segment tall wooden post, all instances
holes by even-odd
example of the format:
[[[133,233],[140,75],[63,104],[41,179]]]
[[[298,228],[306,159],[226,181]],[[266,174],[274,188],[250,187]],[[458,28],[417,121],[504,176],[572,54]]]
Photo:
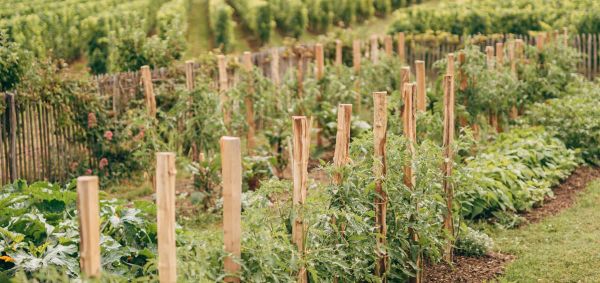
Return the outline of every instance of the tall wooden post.
[[[387,127],[387,92],[373,92],[374,114],[373,130],[374,138],[374,175],[376,179],[375,190],[376,188],[375,207],[376,211],[375,215],[378,235],[377,236],[377,246],[376,250],[378,257],[375,267],[375,274],[382,278],[383,282],[387,282],[386,278],[388,267],[388,255],[385,249],[387,233],[387,226],[386,219],[388,198],[387,194],[383,188],[383,180],[386,174],[386,149]]]
[[[293,187],[293,206],[298,209],[296,218],[292,227],[292,236],[293,242],[297,247],[300,254],[304,255],[304,223],[301,208],[305,201],[307,196],[308,174],[309,149],[310,145],[310,126],[305,116],[293,116],[293,156],[292,165]],[[308,279],[305,267],[302,267],[298,275],[298,282],[305,283]]]
[[[454,65],[455,58],[454,53],[449,53],[447,56],[447,61],[448,61],[446,73],[448,75],[454,75],[455,63]]]
[[[274,85],[278,87],[280,83],[279,72],[279,54],[277,49],[276,48],[271,51],[271,60],[270,64],[271,70],[271,78],[274,84]]]
[[[371,61],[374,63],[378,63],[379,61],[379,53],[378,38],[376,35],[372,35],[370,39],[370,51]]]
[[[231,256],[226,257],[224,261],[224,268],[226,273],[231,275],[224,279],[225,282],[240,282],[240,278],[236,275],[240,272],[241,266],[235,261],[240,259],[241,255],[241,206],[242,174],[241,147],[240,139],[236,137],[231,137],[225,136],[220,139],[220,147],[221,153],[223,192],[222,190],[223,202],[223,235],[225,252],[231,254]]]
[[[194,89],[194,61],[190,60],[188,62],[187,60],[185,64],[186,82],[186,89],[189,91],[193,91]]]
[[[508,48],[510,64],[511,68],[511,73],[513,77],[517,78],[518,75],[517,70],[517,60],[515,52],[515,42],[511,40],[508,44]],[[509,112],[510,119],[514,120],[519,117],[518,116],[518,109],[516,105],[511,106],[510,114]]]
[[[453,256],[453,243],[452,238],[454,235],[453,212],[453,206],[452,208],[454,194],[452,185],[449,179],[452,175],[453,157],[453,152],[452,148],[454,139],[455,124],[454,113],[454,79],[452,75],[446,75],[444,78],[443,88],[444,86],[444,117],[443,140],[444,159],[443,168],[443,173],[444,177],[443,182],[443,188],[445,193],[446,203],[446,213],[444,217],[444,227],[449,238],[444,250],[444,259],[451,264]]]
[[[8,124],[9,128],[8,137],[8,163],[10,175],[10,181],[14,182],[18,179],[17,170],[17,157],[16,153],[17,149],[17,123],[16,108],[15,95],[12,93],[8,93],[5,95],[5,99],[7,107]],[[0,125],[2,122],[0,120]]]
[[[494,67],[494,47],[490,46],[486,46],[486,50],[485,48],[486,54],[486,60],[488,69],[493,69]]]
[[[536,45],[538,52],[539,52],[543,51],[545,44],[546,37],[545,33],[539,33],[536,37]]]
[[[405,62],[406,61],[405,48],[405,35],[403,32],[399,32],[397,35],[397,50],[398,56],[401,62]]]
[[[416,69],[417,97],[416,102],[416,107],[417,111],[422,111],[422,112],[426,111],[426,85],[425,62],[420,60],[415,61]]]
[[[156,104],[154,92],[153,87],[151,74],[149,66],[141,66],[141,73],[144,90],[145,98],[149,116],[154,117],[156,116]]]
[[[98,177],[94,176],[82,176],[77,179],[77,206],[79,217],[80,251],[80,267],[83,274],[89,277],[99,277],[101,272],[100,241],[100,222],[99,199],[98,193],[99,187]]]
[[[360,72],[361,64],[361,44],[360,40],[354,40],[353,43],[353,64],[354,70],[356,73]]]
[[[177,280],[176,269],[177,271],[176,260],[176,235],[175,231],[176,227],[175,198],[176,200],[175,191],[176,174],[175,159],[175,153],[165,152],[156,153],[156,192],[157,218],[158,262],[159,278],[160,282],[175,283]]]
[[[413,190],[416,182],[413,170],[412,160],[414,159],[416,139],[416,130],[415,111],[413,97],[417,86],[414,84],[405,84],[403,89],[404,95],[403,94],[405,108],[403,118],[403,132],[409,143],[408,147],[409,155],[410,155],[408,164],[404,168],[404,183],[409,188]],[[416,254],[416,268],[415,272],[416,276],[410,280],[410,282],[417,283],[422,282],[423,272],[423,264],[421,251]],[[414,242],[418,242],[419,238],[417,234],[413,229],[409,229],[410,238]]]
[[[347,164],[349,160],[349,152],[350,136],[351,124],[352,108],[352,104],[341,104],[338,106],[337,121],[337,129],[335,149],[334,154],[334,158],[333,160],[335,167],[340,168]],[[342,177],[340,173],[336,173],[333,178],[333,182],[336,184],[341,184],[342,180]]]
[[[227,68],[227,64],[226,59],[224,55],[218,55],[217,58],[218,68],[219,82],[220,102],[224,117],[224,122],[227,127],[230,125],[231,117],[229,110],[228,103],[227,91],[229,90],[228,77]]]
[[[317,43],[315,46],[316,67],[316,76],[317,80],[321,80],[323,78],[324,74],[324,53],[323,46],[321,43]]]
[[[500,68],[504,63],[504,43],[500,42],[497,42],[496,45],[496,59],[498,66],[496,67]]]
[[[341,66],[342,64],[342,45],[342,41],[340,40],[336,40],[335,42],[336,46],[335,61],[335,66]]]
[[[246,72],[248,81],[248,88],[247,93],[244,99],[245,103],[246,111],[246,120],[248,125],[247,140],[247,149],[249,154],[252,155],[255,144],[255,123],[253,103],[253,98],[255,90],[254,88],[253,73],[253,69],[252,56],[250,52],[247,51],[243,53],[243,63],[244,71]]]
[[[391,57],[393,54],[393,41],[391,35],[386,35],[384,38],[384,45],[386,56]]]

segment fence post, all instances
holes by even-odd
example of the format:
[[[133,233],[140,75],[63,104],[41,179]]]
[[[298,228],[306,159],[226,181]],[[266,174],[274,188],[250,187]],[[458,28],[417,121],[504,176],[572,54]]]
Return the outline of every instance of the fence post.
[[[148,110],[148,114],[152,117],[156,117],[156,104],[154,92],[153,88],[152,77],[151,72],[149,66],[141,66],[141,73],[144,90],[145,97]]]
[[[246,111],[246,119],[248,124],[247,141],[247,149],[249,154],[252,155],[255,144],[255,123],[253,103],[253,98],[255,90],[253,83],[253,71],[252,56],[250,52],[247,51],[243,53],[243,68],[246,73],[248,81],[248,89],[244,99],[245,103]]]
[[[370,39],[370,51],[371,61],[374,63],[378,63],[379,61],[379,52],[378,39],[377,35],[372,35]]]
[[[357,74],[360,70],[361,66],[361,44],[360,40],[354,40],[353,43],[353,64],[354,70]]]
[[[537,35],[536,40],[536,45],[538,52],[540,52],[544,49],[545,41],[545,34],[541,32]]]
[[[494,47],[492,46],[486,46],[486,50],[485,48],[486,54],[486,60],[488,69],[493,69],[494,67]]]
[[[98,191],[99,187],[98,177],[94,176],[82,176],[77,178],[77,206],[79,217],[80,251],[80,267],[83,274],[89,277],[99,277],[101,269],[100,248],[100,216]]]
[[[225,252],[231,255],[224,259],[224,266],[225,272],[229,275],[223,280],[226,282],[240,282],[240,278],[234,275],[240,271],[240,265],[235,261],[240,259],[241,255],[241,200],[242,182],[241,147],[239,138],[224,136],[220,140],[222,175],[223,189],[222,193],[223,197],[223,235]]]
[[[446,74],[449,75],[453,76],[454,75],[455,63],[454,65],[455,58],[454,53],[450,53],[447,55],[447,59],[448,63],[447,66],[447,70]]]
[[[293,205],[297,211],[297,215],[292,228],[292,236],[293,242],[297,247],[300,254],[304,255],[304,224],[302,214],[302,206],[305,201],[307,193],[308,173],[308,167],[310,140],[310,126],[305,116],[293,116],[293,157],[292,164],[293,186]],[[308,279],[305,267],[302,267],[298,275],[298,282],[305,283]]]
[[[405,35],[403,32],[399,32],[397,35],[397,50],[398,56],[401,62],[405,62],[406,61],[405,48]]]
[[[496,59],[498,66],[496,67],[500,68],[504,63],[504,43],[500,42],[497,42],[496,45]]]
[[[352,104],[338,104],[337,122],[337,126],[336,141],[334,153],[334,165],[338,168],[342,167],[348,162],[349,156],[350,133],[351,127]],[[342,180],[342,176],[339,172],[334,175],[333,182],[336,184],[341,184]]]
[[[416,110],[419,111],[426,111],[426,88],[425,61],[418,60],[415,61],[416,69],[416,80],[417,86],[416,84],[417,89]]]
[[[175,153],[167,152],[160,152],[156,154],[156,194],[157,214],[158,266],[160,282],[177,282],[177,277],[176,272],[177,268],[176,263],[176,239],[175,228],[176,224],[175,213],[175,184],[176,178]]]
[[[316,43],[315,46],[316,67],[316,76],[317,80],[321,80],[323,78],[324,74],[324,56],[323,45],[320,43]]]
[[[186,82],[186,87],[188,91],[193,91],[194,89],[194,61],[190,60],[188,62],[187,60],[185,64]]]
[[[336,46],[335,61],[335,66],[341,66],[342,64],[342,54],[342,41],[340,40],[336,40],[335,42]]]
[[[277,49],[276,48],[271,51],[271,78],[274,84],[278,87],[280,83],[279,74],[279,54]]]
[[[452,185],[449,179],[452,174],[453,158],[453,152],[452,148],[454,139],[455,124],[454,111],[454,105],[455,101],[454,92],[454,77],[451,75],[446,75],[444,78],[443,88],[444,86],[444,117],[443,140],[444,159],[443,168],[443,172],[444,176],[443,181],[443,187],[446,198],[446,214],[444,218],[444,227],[449,237],[444,250],[444,258],[448,263],[452,263],[453,253],[453,241],[452,237],[454,236],[453,209],[452,207],[454,194]]]
[[[12,93],[6,93],[5,95],[7,108],[6,108],[8,120],[9,130],[8,134],[9,152],[8,160],[10,173],[10,179],[11,183],[18,179],[17,172],[17,168],[16,147],[17,143],[16,132],[17,123],[16,118],[16,114],[15,95]]]
[[[391,57],[393,53],[393,43],[391,35],[386,35],[384,38],[384,44],[385,52],[388,57]]]
[[[377,245],[376,250],[378,257],[375,267],[375,275],[381,277],[384,282],[387,274],[388,267],[387,252],[384,248],[386,244],[387,228],[386,218],[388,197],[383,188],[383,180],[386,174],[386,157],[387,117],[387,92],[373,92],[374,114],[373,130],[374,138],[374,175],[376,179],[376,186],[375,207],[376,211],[375,215],[376,219],[377,234]]]
[[[231,119],[230,113],[227,105],[228,101],[227,92],[229,87],[228,85],[228,81],[227,64],[226,59],[224,55],[217,55],[218,70],[219,84],[220,99],[221,107],[223,112],[224,122],[225,126],[228,127],[230,123]]]
[[[517,78],[518,75],[517,70],[517,61],[515,51],[515,45],[516,45],[515,41],[510,41],[509,43],[508,41],[509,58],[511,66],[511,73],[513,77]],[[518,110],[516,105],[513,105],[510,110],[509,117],[511,120],[515,120],[518,116]]]
[[[403,115],[403,132],[409,144],[408,149],[410,155],[408,164],[404,168],[404,184],[411,189],[414,189],[415,181],[415,177],[413,173],[412,159],[414,158],[415,151],[414,147],[416,142],[416,135],[415,112],[413,101],[413,97],[417,86],[414,84],[404,84],[403,91],[404,103],[405,107]],[[415,277],[410,279],[410,282],[418,283],[422,282],[423,272],[422,252],[418,252],[416,256],[416,264]],[[409,229],[410,238],[414,242],[418,242],[418,236],[413,229]]]

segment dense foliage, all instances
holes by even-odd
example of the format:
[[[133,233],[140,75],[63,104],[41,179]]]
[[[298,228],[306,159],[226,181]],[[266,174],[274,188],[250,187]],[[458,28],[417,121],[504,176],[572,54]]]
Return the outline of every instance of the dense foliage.
[[[413,7],[399,13],[392,27],[392,31],[407,31],[417,33],[425,32],[429,30],[450,32],[454,34],[478,34],[503,33],[526,34],[530,31],[536,31],[566,28],[583,33],[600,33],[599,19],[597,15],[600,8],[598,1],[592,0],[575,1],[515,0],[498,1],[492,0],[469,0],[467,1],[443,1],[437,5]]]

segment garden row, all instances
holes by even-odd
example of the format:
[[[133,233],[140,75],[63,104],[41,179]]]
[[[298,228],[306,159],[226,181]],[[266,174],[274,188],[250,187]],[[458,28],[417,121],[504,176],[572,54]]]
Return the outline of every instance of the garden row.
[[[200,282],[220,280],[227,276],[239,276],[246,281],[296,281],[299,275],[316,281],[337,277],[344,281],[376,281],[381,275],[391,280],[404,280],[424,270],[416,269],[424,259],[437,263],[452,241],[461,253],[482,252],[473,232],[463,226],[465,220],[491,216],[513,220],[513,213],[540,203],[553,185],[569,174],[583,157],[588,162],[598,162],[598,126],[597,87],[574,76],[573,52],[560,39],[539,48],[508,42],[487,54],[470,47],[438,64],[440,72],[449,74],[426,93],[420,84],[407,84],[410,76],[395,57],[384,56],[377,62],[364,61],[359,72],[341,65],[322,68],[322,60],[318,59],[315,74],[300,78],[294,72],[284,78],[278,87],[249,67],[238,84],[230,88],[215,86],[202,75],[186,88],[176,85],[174,97],[159,84],[155,92],[145,69],[146,97],[137,104],[148,107],[113,119],[88,98],[75,115],[97,155],[106,157],[96,175],[107,176],[149,168],[155,151],[176,150],[183,168],[192,168],[208,208],[224,209],[224,229],[235,227],[232,234],[213,229],[194,230],[184,229],[177,234],[177,265],[179,279]],[[78,236],[72,230],[67,239],[62,232],[70,226],[60,223],[76,221],[73,188],[46,190],[42,184],[33,185],[45,199],[19,198],[31,188],[18,183],[11,188],[6,203],[20,203],[11,207],[36,207],[37,226],[41,227],[54,205],[68,208],[62,219],[53,218],[52,230],[33,234],[20,225],[12,225],[24,216],[9,210],[1,225],[14,236],[4,243],[5,270],[25,276],[58,276],[29,262],[43,258],[64,258],[76,261]],[[149,214],[114,208],[117,204],[104,201],[101,210],[110,222],[102,226],[102,232],[116,241],[102,242],[102,268],[109,274],[124,272],[147,279],[174,273],[173,248],[157,240],[153,206],[139,202],[135,205]],[[335,149],[334,164],[321,165],[332,183],[307,181],[308,161],[325,149]],[[456,93],[456,114],[462,131],[452,148],[448,144],[457,127],[451,124],[451,93]],[[174,180],[173,168],[163,175],[157,166],[158,205],[167,200],[163,177]],[[522,116],[523,125],[508,129],[509,115],[514,108],[533,111]],[[249,137],[254,126],[255,145],[250,140],[224,139],[221,155],[217,141],[224,134]],[[277,170],[292,162],[293,181],[275,177]],[[319,125],[316,137],[317,150],[309,150],[310,125]],[[144,163],[145,167],[134,167],[119,160],[125,156]],[[71,197],[71,201],[53,201],[55,194]],[[290,119],[290,115],[313,116],[313,124],[305,118]],[[53,261],[49,265],[65,269],[64,261]],[[366,89],[387,90],[368,97]],[[508,132],[495,136],[498,123]],[[223,179],[223,204],[217,196]],[[353,102],[352,112],[338,103]],[[196,162],[188,163],[185,157],[191,151]],[[469,143],[470,132],[480,141],[476,144]],[[56,248],[36,252],[40,244]],[[454,201],[448,202],[452,195],[449,184],[456,190]],[[374,123],[360,120],[372,115]],[[548,126],[546,130],[525,125]],[[577,143],[583,134],[587,143]],[[173,213],[166,218],[173,224]],[[77,269],[68,273],[77,276]]]
[[[340,1],[326,0],[294,0],[290,1],[274,0],[209,0],[209,16],[215,45],[220,47],[225,51],[230,50],[235,40],[233,29],[236,24],[235,19],[239,19],[239,24],[256,40],[262,43],[269,42],[273,32],[279,32],[286,36],[298,38],[305,32],[324,33],[334,26],[347,26],[365,21],[375,16],[385,16],[395,9],[421,3],[422,0],[349,0]]]
[[[131,69],[132,65],[138,67],[144,64],[151,64],[155,66],[165,66],[180,58],[185,48],[186,15],[188,0],[153,0],[119,1],[109,0],[107,1],[73,1],[41,3],[27,13],[22,13],[18,10],[14,10],[14,15],[0,19],[0,29],[7,41],[16,43],[20,48],[30,52],[30,56],[43,57],[52,56],[70,61],[76,60],[84,54],[89,58],[89,66],[93,73],[104,73],[108,71],[123,71]]]
[[[567,27],[572,31],[583,33],[596,33],[600,32],[598,12],[600,8],[598,1],[591,0],[575,1],[577,0],[555,1],[533,0],[512,0],[504,1],[482,0],[459,1],[461,2],[447,1],[441,2],[437,5],[413,7],[403,10],[397,14],[397,19],[392,26],[392,30],[422,33],[429,30],[450,32],[454,34],[480,34],[503,33],[526,34],[530,31],[542,31]]]

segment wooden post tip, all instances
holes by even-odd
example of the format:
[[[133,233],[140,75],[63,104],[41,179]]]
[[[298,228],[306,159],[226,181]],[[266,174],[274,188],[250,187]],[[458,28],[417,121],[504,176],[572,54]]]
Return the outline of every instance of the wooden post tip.
[[[159,157],[166,157],[164,156],[172,157],[170,156],[175,157],[176,155],[176,153],[174,152],[157,152],[156,155],[157,159]]]
[[[99,179],[98,176],[80,176],[77,178],[77,182],[85,183],[90,182],[98,182]]]
[[[226,142],[236,141],[240,141],[240,138],[238,137],[227,136],[223,136],[222,138],[221,136],[221,141]]]

